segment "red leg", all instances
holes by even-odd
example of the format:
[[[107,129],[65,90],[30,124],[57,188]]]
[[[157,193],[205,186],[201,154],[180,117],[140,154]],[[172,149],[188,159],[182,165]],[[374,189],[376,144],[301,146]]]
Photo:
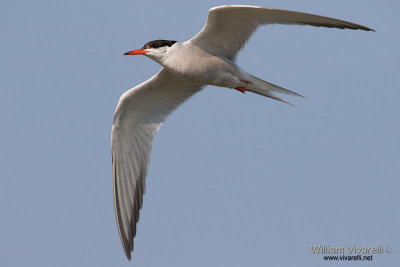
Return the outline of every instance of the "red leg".
[[[246,93],[244,92],[248,89],[245,87],[235,87],[237,88],[233,88],[235,89],[241,92],[242,93]]]
[[[233,88],[243,93],[245,93],[246,90],[247,92],[247,88],[243,86],[238,87],[235,88]],[[239,80],[242,82],[246,84],[247,85],[252,84],[250,81],[244,80]]]

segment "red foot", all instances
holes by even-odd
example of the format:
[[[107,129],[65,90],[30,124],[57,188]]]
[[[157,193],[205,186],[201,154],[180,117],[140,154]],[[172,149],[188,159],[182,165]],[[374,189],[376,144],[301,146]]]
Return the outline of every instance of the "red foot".
[[[244,94],[247,89],[246,87],[235,87],[237,88],[233,88],[239,91]]]

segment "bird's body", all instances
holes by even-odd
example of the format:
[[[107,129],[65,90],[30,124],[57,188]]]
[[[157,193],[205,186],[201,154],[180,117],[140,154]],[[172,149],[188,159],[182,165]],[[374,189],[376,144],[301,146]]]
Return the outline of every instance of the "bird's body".
[[[143,196],[145,189],[145,181],[151,153],[153,137],[169,114],[179,105],[207,85],[211,85],[236,89],[241,92],[249,91],[278,100],[286,102],[272,93],[276,92],[297,96],[301,96],[293,92],[265,81],[249,74],[235,63],[237,54],[258,26],[269,24],[292,24],[331,27],[329,28],[372,30],[366,27],[346,21],[304,13],[250,6],[223,6],[210,9],[206,25],[195,37],[185,42],[179,42],[167,40],[157,40],[146,43],[142,48],[126,53],[128,55],[144,55],[158,62],[163,68],[160,72],[147,81],[133,88],[122,95],[115,112],[111,138],[113,171],[114,197],[115,210],[120,238],[126,254],[129,260],[133,249],[133,239],[136,234],[136,224],[139,219],[139,211],[142,206]]]
[[[172,73],[183,78],[206,85],[211,85],[223,87],[232,88],[245,85],[245,84],[239,80],[246,80],[250,78],[250,76],[232,61],[229,59],[223,57],[212,55],[190,41],[178,42],[171,47],[170,54],[164,61],[159,63],[162,65]]]

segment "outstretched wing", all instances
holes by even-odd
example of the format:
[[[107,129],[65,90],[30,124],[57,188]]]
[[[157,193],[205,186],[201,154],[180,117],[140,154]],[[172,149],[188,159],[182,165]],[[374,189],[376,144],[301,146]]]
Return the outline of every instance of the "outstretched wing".
[[[147,81],[128,91],[122,95],[115,112],[111,136],[114,201],[117,224],[121,241],[127,257],[130,259],[133,248],[133,239],[136,234],[136,224],[139,219],[139,211],[142,206],[143,196],[145,189],[145,181],[150,158],[153,140],[153,136],[159,129],[165,119],[175,108],[201,89],[203,85],[194,83],[175,76],[166,69],[162,69],[159,73]]]
[[[346,29],[358,29],[371,31],[372,29],[360,25],[345,21],[317,15],[291,11],[252,6],[234,5],[227,5],[211,8],[209,11],[207,21],[204,27],[196,36],[191,39],[191,42],[197,45],[208,52],[212,54],[229,58],[234,61],[237,54],[257,28],[259,25],[278,24],[286,24],[309,25],[313,26]]]

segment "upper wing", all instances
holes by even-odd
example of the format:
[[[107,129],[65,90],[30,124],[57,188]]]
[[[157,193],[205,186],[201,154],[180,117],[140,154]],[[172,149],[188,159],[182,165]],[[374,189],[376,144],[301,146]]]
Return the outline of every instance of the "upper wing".
[[[345,29],[358,29],[371,31],[372,29],[360,25],[345,21],[322,16],[298,12],[274,9],[252,6],[230,5],[211,8],[209,11],[207,21],[204,27],[191,41],[199,46],[203,49],[212,54],[226,57],[234,60],[237,54],[258,26],[270,24],[289,24],[306,25]]]
[[[128,259],[130,259],[133,248],[133,239],[136,233],[136,224],[139,219],[139,211],[142,206],[143,195],[145,191],[145,180],[149,163],[153,139],[153,136],[158,130],[165,119],[175,108],[201,89],[203,85],[197,84],[180,78],[172,74],[164,68],[159,73],[147,81],[128,91],[122,95],[115,112],[111,136],[114,200],[116,219],[121,241]]]

